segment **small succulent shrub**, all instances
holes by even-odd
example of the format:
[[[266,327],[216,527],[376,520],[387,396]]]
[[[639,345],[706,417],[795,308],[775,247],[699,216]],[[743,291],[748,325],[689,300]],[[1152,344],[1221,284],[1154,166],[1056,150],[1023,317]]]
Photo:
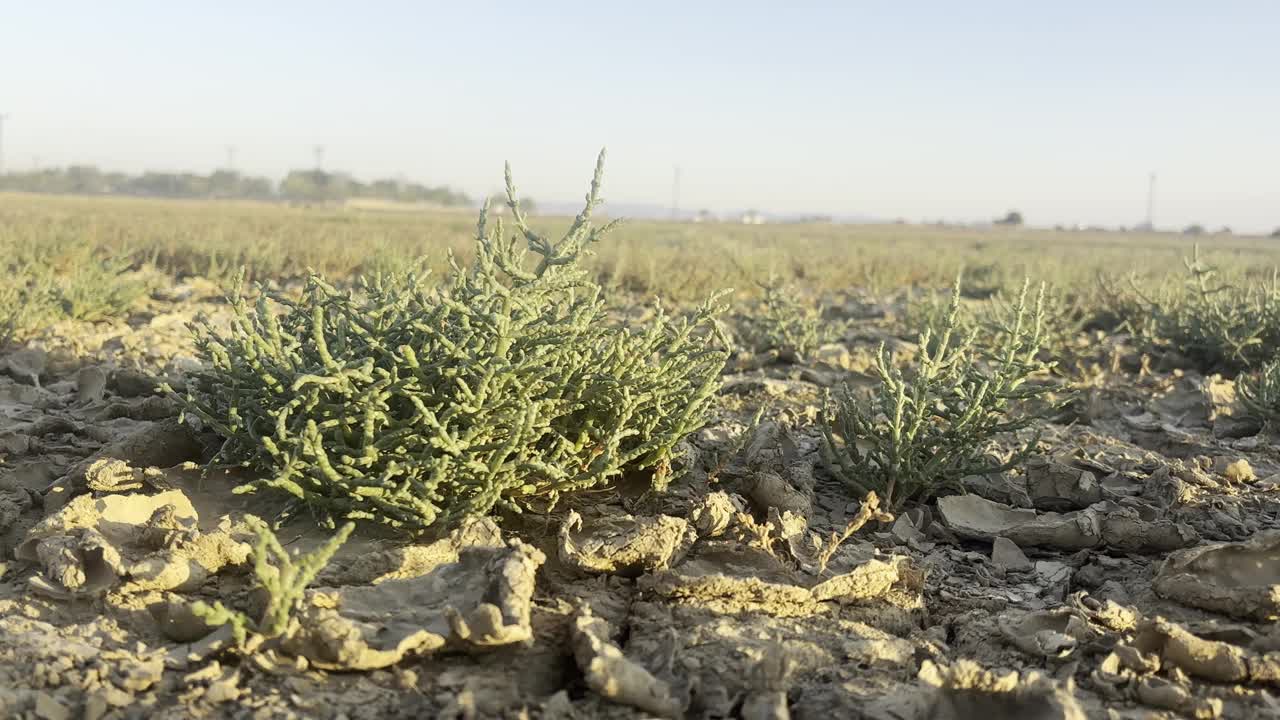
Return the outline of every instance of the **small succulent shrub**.
[[[12,340],[21,338],[27,330],[51,318],[54,308],[50,293],[35,285],[36,281],[32,276],[15,282],[11,274],[6,281],[0,282],[0,349]]]
[[[354,290],[339,290],[313,274],[300,300],[260,294],[253,306],[235,292],[231,327],[223,332],[206,323],[197,327],[197,347],[209,368],[192,376],[184,410],[224,437],[220,459],[246,464],[266,474],[236,491],[279,490],[298,498],[321,518],[369,519],[413,531],[500,509],[511,511],[555,502],[560,495],[599,486],[627,471],[648,471],[656,487],[666,484],[677,442],[704,424],[727,357],[727,341],[717,328],[718,295],[687,315],[671,318],[659,310],[644,328],[626,328],[608,322],[601,290],[578,261],[614,225],[593,226],[592,211],[599,203],[603,152],[583,209],[560,240],[554,242],[528,227],[507,168],[507,203],[520,237],[506,235],[500,220],[491,228],[486,207],[480,214],[474,261],[468,268],[454,262],[446,286],[429,285],[411,274],[360,281]]]
[[[956,286],[963,297],[976,300],[984,300],[1005,292],[1016,290],[1019,286],[1019,278],[1007,263],[997,262],[978,262],[968,266],[965,271],[966,282],[961,286]]]
[[[1188,275],[1185,286],[1178,292],[1146,297],[1134,284],[1134,292],[1141,298],[1145,319],[1139,326],[1143,339],[1154,349],[1175,351],[1188,358],[1199,370],[1232,373],[1260,365],[1273,356],[1280,343],[1280,285],[1273,271],[1270,283],[1242,287],[1216,281],[1218,270],[1203,260],[1196,245],[1192,257],[1184,260]]]
[[[1084,326],[1086,330],[1100,330],[1108,333],[1123,332],[1132,333],[1146,321],[1147,311],[1145,303],[1131,288],[1133,277],[1130,273],[1128,285],[1112,273],[1096,271],[1092,283],[1080,283],[1073,288],[1080,296],[1089,317]]]
[[[11,339],[21,339],[31,330],[44,326],[60,318],[57,277],[47,252],[40,252],[32,248],[22,246],[5,248],[9,259],[0,268],[4,275],[0,277],[0,346],[7,344]]]
[[[131,261],[126,258],[103,258],[93,245],[64,245],[55,240],[47,246],[7,248],[11,259],[0,268],[4,273],[0,280],[0,345],[66,318],[93,322],[120,317],[150,288],[140,274],[131,270]]]
[[[954,334],[974,333],[976,345],[991,347],[998,345],[1006,327],[1016,322],[1020,310],[1016,303],[1021,287],[1010,294],[1002,290],[984,300],[969,300],[962,294],[958,314],[950,321],[953,288],[967,283],[967,274],[962,272],[950,291],[927,290],[909,294],[904,302],[902,318],[898,326],[903,338],[918,338],[923,331],[930,330],[930,351],[935,351],[943,337],[942,328],[951,322]],[[1096,365],[1097,344],[1088,342],[1090,328],[1096,327],[1097,299],[1046,284],[1041,301],[1042,315],[1041,326],[1042,334],[1040,357],[1047,362],[1053,360],[1053,373],[1074,383],[1092,375],[1090,368]]]
[[[1053,369],[1055,374],[1077,381],[1087,376],[1086,367],[1097,360],[1099,344],[1089,342],[1090,331],[1096,317],[1092,299],[1058,288],[1046,286],[1042,296],[1042,337],[1040,358],[1054,362]],[[1019,308],[1002,292],[990,300],[979,321],[982,326],[980,341],[993,346],[998,343],[1004,328],[1017,321]]]
[[[95,258],[91,252],[86,252],[57,281],[57,295],[59,304],[64,315],[72,319],[93,322],[101,321],[124,316],[132,305],[150,290],[148,283],[137,273],[131,271],[131,260],[122,257],[103,259]]]
[[[250,632],[262,639],[275,638],[285,633],[292,618],[300,606],[306,588],[324,568],[354,530],[354,523],[346,523],[326,543],[307,555],[292,555],[285,550],[267,524],[255,516],[250,515],[244,518],[257,537],[253,550],[254,573],[259,586],[266,591],[267,601],[261,620],[255,622],[242,612],[225,607],[220,601],[210,605],[201,601],[193,604],[191,612],[212,626],[230,625],[237,648],[248,649]]]
[[[1033,375],[1049,370],[1053,364],[1040,358],[1044,335],[1044,288],[1030,301],[1026,284],[990,343],[978,343],[978,329],[959,330],[960,294],[959,281],[946,314],[938,328],[928,327],[920,334],[918,358],[907,373],[894,364],[881,345],[875,366],[879,381],[869,397],[860,396],[846,386],[834,395],[823,414],[822,456],[829,471],[861,496],[874,491],[891,510],[911,500],[925,501],[945,491],[957,489],[962,476],[1005,470],[1021,461],[1038,440],[1025,443],[1006,463],[996,460],[989,447],[997,436],[1025,428],[1043,412],[1019,413],[1019,408],[1041,400],[1048,388],[1028,381]]]
[[[745,346],[758,353],[776,352],[783,357],[801,358],[832,338],[830,330],[824,322],[817,308],[798,299],[795,292],[787,288],[780,281],[772,280],[767,283],[759,283],[764,295],[756,304],[752,312],[743,316],[738,323],[739,333]]]
[[[1280,424],[1280,357],[1265,364],[1257,371],[1239,376],[1237,386],[1242,404],[1250,415],[1271,425]]]
[[[904,339],[908,337],[917,338],[923,330],[930,327],[938,327],[946,318],[950,304],[949,296],[936,288],[922,289],[913,288],[908,290],[904,299],[898,329]]]
[[[897,333],[901,339],[920,339],[927,331],[930,351],[935,350],[942,337],[941,329],[949,323],[953,334],[975,333],[975,339],[980,329],[977,316],[966,299],[957,295],[955,289],[962,286],[963,270],[956,278],[950,288],[945,290],[934,288],[910,290],[904,300],[900,320],[897,324]]]
[[[1071,351],[1093,319],[1091,305],[1079,295],[1046,285],[1042,298],[1042,354],[1048,357],[1059,358]],[[1009,323],[1014,322],[1019,311],[1015,302],[1022,287],[1015,287],[1011,293],[999,290],[981,300],[966,300],[968,293],[962,293],[959,310],[952,321],[954,332],[964,333],[973,331],[979,344],[993,345]],[[949,291],[930,290],[913,292],[906,297],[899,327],[903,338],[918,337],[925,329],[931,329],[931,342],[935,345],[942,339],[941,331],[950,316],[955,287],[962,287],[969,282],[968,272],[962,272]]]

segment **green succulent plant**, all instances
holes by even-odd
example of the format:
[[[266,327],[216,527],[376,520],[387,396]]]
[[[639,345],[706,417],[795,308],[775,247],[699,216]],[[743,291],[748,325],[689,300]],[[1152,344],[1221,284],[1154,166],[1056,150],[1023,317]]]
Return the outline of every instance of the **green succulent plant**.
[[[751,313],[744,315],[739,322],[739,333],[745,344],[754,352],[776,352],[785,357],[801,358],[829,340],[832,334],[829,326],[824,322],[817,308],[798,299],[794,291],[788,288],[775,278],[760,284],[763,295]]]
[[[874,491],[890,509],[914,500],[925,501],[945,491],[958,489],[961,477],[1010,468],[1028,454],[1038,440],[1028,441],[1008,461],[998,462],[989,452],[989,444],[1000,435],[1023,429],[1046,411],[1022,414],[1016,408],[1045,395],[1048,388],[1027,381],[1053,366],[1039,357],[1044,339],[1044,287],[1031,301],[1026,284],[988,344],[978,342],[978,327],[960,330],[960,283],[958,279],[945,315],[937,327],[927,326],[919,337],[919,357],[905,373],[880,346],[875,365],[879,382],[865,398],[847,386],[835,392],[823,414],[821,455],[829,471],[862,497]]]
[[[1280,357],[1265,364],[1257,371],[1240,375],[1237,381],[1237,386],[1242,404],[1250,415],[1273,426],[1280,421]]]
[[[228,608],[218,601],[211,605],[200,600],[192,605],[192,612],[211,626],[230,625],[237,647],[246,648],[250,631],[266,640],[286,633],[290,620],[300,607],[306,588],[324,568],[344,543],[354,529],[354,523],[347,523],[328,541],[307,555],[289,554],[265,522],[253,515],[244,518],[256,536],[253,552],[254,573],[260,587],[266,591],[267,601],[262,618],[255,622],[242,612]]]
[[[206,322],[196,327],[198,351],[208,368],[191,377],[184,410],[225,439],[218,459],[249,465],[263,475],[236,491],[278,490],[293,496],[324,518],[367,519],[414,531],[500,510],[517,511],[609,482],[627,471],[647,471],[654,486],[665,486],[678,442],[705,423],[729,351],[715,321],[722,308],[717,294],[687,315],[672,317],[659,310],[644,328],[621,327],[608,321],[601,290],[579,260],[617,224],[593,225],[592,212],[599,205],[604,156],[602,151],[584,207],[561,238],[553,241],[528,227],[507,167],[507,202],[516,232],[508,236],[500,219],[491,224],[487,204],[479,217],[473,262],[466,268],[451,258],[448,282],[442,288],[412,274],[375,276],[343,290],[312,274],[299,301],[262,292],[252,306],[238,290],[231,295],[232,321],[225,331]]]
[[[1271,358],[1280,343],[1280,279],[1273,270],[1269,282],[1241,285],[1217,280],[1219,270],[1202,258],[1197,244],[1191,257],[1183,260],[1188,275],[1181,290],[1148,297],[1133,282],[1133,291],[1141,300],[1142,320],[1137,324],[1148,347],[1159,350],[1172,350],[1188,358],[1202,371],[1234,373],[1259,366]]]

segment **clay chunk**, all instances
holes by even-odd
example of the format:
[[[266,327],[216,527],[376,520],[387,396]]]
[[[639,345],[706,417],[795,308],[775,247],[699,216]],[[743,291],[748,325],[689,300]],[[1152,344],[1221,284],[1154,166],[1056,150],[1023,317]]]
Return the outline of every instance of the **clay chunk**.
[[[371,586],[356,586],[308,591],[297,631],[283,642],[285,651],[305,658],[315,667],[334,670],[367,670],[388,667],[410,655],[431,653],[447,646],[467,652],[527,642],[533,638],[531,619],[535,574],[546,558],[541,551],[514,539],[501,548],[478,546],[462,550],[457,562],[442,564],[423,576],[390,579]]]
[[[1263,621],[1280,620],[1280,531],[1266,531],[1244,542],[1213,544],[1180,551],[1166,559],[1153,584],[1155,591],[1163,597],[1194,607],[1235,617]]]

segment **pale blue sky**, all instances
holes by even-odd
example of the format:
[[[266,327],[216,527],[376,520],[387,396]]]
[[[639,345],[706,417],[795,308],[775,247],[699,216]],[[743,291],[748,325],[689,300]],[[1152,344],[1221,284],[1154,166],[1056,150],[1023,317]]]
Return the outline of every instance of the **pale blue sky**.
[[[89,162],[112,168],[209,170],[225,161],[224,146],[236,145],[239,169],[275,176],[312,163],[311,145],[326,144],[326,165],[367,177],[394,174],[482,193],[499,187],[503,159],[512,160],[521,184],[535,199],[570,200],[580,197],[598,147],[610,148],[607,197],[619,202],[669,203],[672,165],[682,166],[682,206],[852,213],[917,220],[987,218],[1017,206],[1034,223],[1134,223],[1142,218],[1148,171],[1158,173],[1157,223],[1173,227],[1194,222],[1265,231],[1280,225],[1280,8],[1278,2],[782,2],[285,2],[76,2],[7,0],[0,15],[0,113],[8,113],[4,152],[9,167]]]

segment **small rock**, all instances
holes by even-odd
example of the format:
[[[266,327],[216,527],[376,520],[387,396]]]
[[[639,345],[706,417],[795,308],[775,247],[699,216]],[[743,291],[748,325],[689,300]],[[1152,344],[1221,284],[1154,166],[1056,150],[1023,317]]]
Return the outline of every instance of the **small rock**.
[[[903,543],[908,543],[911,539],[922,540],[925,536],[911,520],[907,515],[903,514],[898,517],[893,524],[890,533],[899,541]]]
[[[172,596],[148,609],[156,620],[160,630],[166,637],[177,642],[189,643],[207,636],[216,629],[192,611],[192,604],[176,596]]]
[[[203,696],[204,700],[213,704],[234,700],[239,697],[241,691],[238,685],[239,671],[228,670],[219,678],[210,683]]]
[[[610,639],[610,629],[606,621],[592,616],[589,607],[584,606],[571,625],[571,639],[574,658],[583,674],[587,686],[601,696],[617,703],[637,708],[649,714],[667,718],[677,717],[682,714],[680,704],[667,683],[651,674],[643,666],[628,658]]]
[[[1189,691],[1180,685],[1158,677],[1144,677],[1137,683],[1136,690],[1137,697],[1143,704],[1158,708],[1177,711],[1181,709],[1189,703],[1192,697]]]
[[[691,510],[689,520],[700,537],[715,537],[723,533],[734,521],[736,514],[742,512],[746,506],[745,501],[737,496],[732,496],[722,491],[718,491],[704,496]]]
[[[35,709],[34,707],[35,716],[41,720],[71,720],[72,714],[70,710],[51,695],[47,693],[41,692],[36,696]]]
[[[123,397],[134,397],[153,394],[157,386],[157,381],[149,375],[135,370],[127,369],[118,369],[113,373],[112,380],[116,393]]]
[[[191,685],[198,683],[207,683],[212,682],[221,676],[222,669],[221,665],[218,661],[214,660],[207,665],[186,675],[182,678],[184,683]]]
[[[127,462],[112,458],[100,458],[92,463],[85,472],[85,484],[88,489],[97,492],[110,492],[119,493],[142,488],[142,473],[131,467]]]
[[[39,388],[39,377],[46,372],[48,361],[47,354],[42,350],[34,348],[25,348],[9,354],[3,361],[4,367],[13,378],[19,381],[32,384]]]
[[[1038,509],[1059,512],[1085,508],[1103,499],[1102,487],[1091,472],[1045,458],[1035,458],[1028,462],[1025,469],[1026,487],[1033,504]]]
[[[418,686],[419,677],[417,672],[411,669],[395,667],[397,685],[402,689],[410,691],[416,690]],[[301,660],[305,662],[305,658],[297,658]]]
[[[560,529],[559,558],[566,565],[588,573],[607,573],[634,576],[646,571],[666,568],[681,559],[699,536],[685,519],[665,515],[649,516],[610,516],[586,521],[575,511],[571,510]]]
[[[116,708],[127,707],[135,702],[135,696],[130,692],[108,685],[106,685],[94,691],[93,695],[86,699],[86,712],[87,714],[90,700],[95,700],[108,708]]]
[[[542,705],[542,717],[550,720],[572,720],[574,713],[573,705],[566,691],[560,690],[545,700]]]
[[[106,383],[106,374],[101,368],[94,366],[88,366],[80,369],[76,376],[76,398],[79,403],[89,403],[101,401],[104,395]]]
[[[766,511],[770,508],[777,508],[780,512],[789,511],[807,519],[812,513],[812,502],[806,494],[799,490],[777,473],[763,471],[758,473],[748,495],[755,505],[762,511]]]
[[[997,537],[993,543],[992,558],[993,564],[1008,571],[1019,572],[1030,571],[1033,567],[1032,563],[1018,545],[1009,539],[1002,537]]]
[[[1065,581],[1070,577],[1072,570],[1070,566],[1064,563],[1053,561],[1035,561],[1034,566],[1035,570],[1052,584]]]
[[[1270,622],[1280,618],[1280,531],[1269,530],[1256,533],[1246,541],[1203,545],[1169,554],[1155,576],[1152,587],[1159,596],[1190,606],[1239,618]]]
[[[96,692],[87,696],[85,700],[82,712],[82,720],[101,720],[107,713],[110,709],[110,705],[105,698],[100,692]]]
[[[1097,599],[1103,601],[1110,601],[1119,605],[1132,605],[1133,603],[1131,596],[1121,583],[1115,580],[1107,580],[1101,584],[1098,588],[1092,595]]]
[[[0,433],[0,453],[12,455],[23,455],[30,451],[32,437],[28,434],[22,434],[11,432]]]
[[[1216,438],[1242,440],[1246,439],[1255,440],[1257,435],[1262,431],[1263,427],[1261,422],[1255,418],[1246,416],[1236,417],[1225,416],[1215,419],[1213,426],[1213,433]]]
[[[1002,473],[990,473],[983,475],[972,475],[962,478],[961,483],[967,493],[971,493],[992,501],[1009,505],[1016,508],[1031,508],[1033,504],[1024,480],[1015,480]]]

